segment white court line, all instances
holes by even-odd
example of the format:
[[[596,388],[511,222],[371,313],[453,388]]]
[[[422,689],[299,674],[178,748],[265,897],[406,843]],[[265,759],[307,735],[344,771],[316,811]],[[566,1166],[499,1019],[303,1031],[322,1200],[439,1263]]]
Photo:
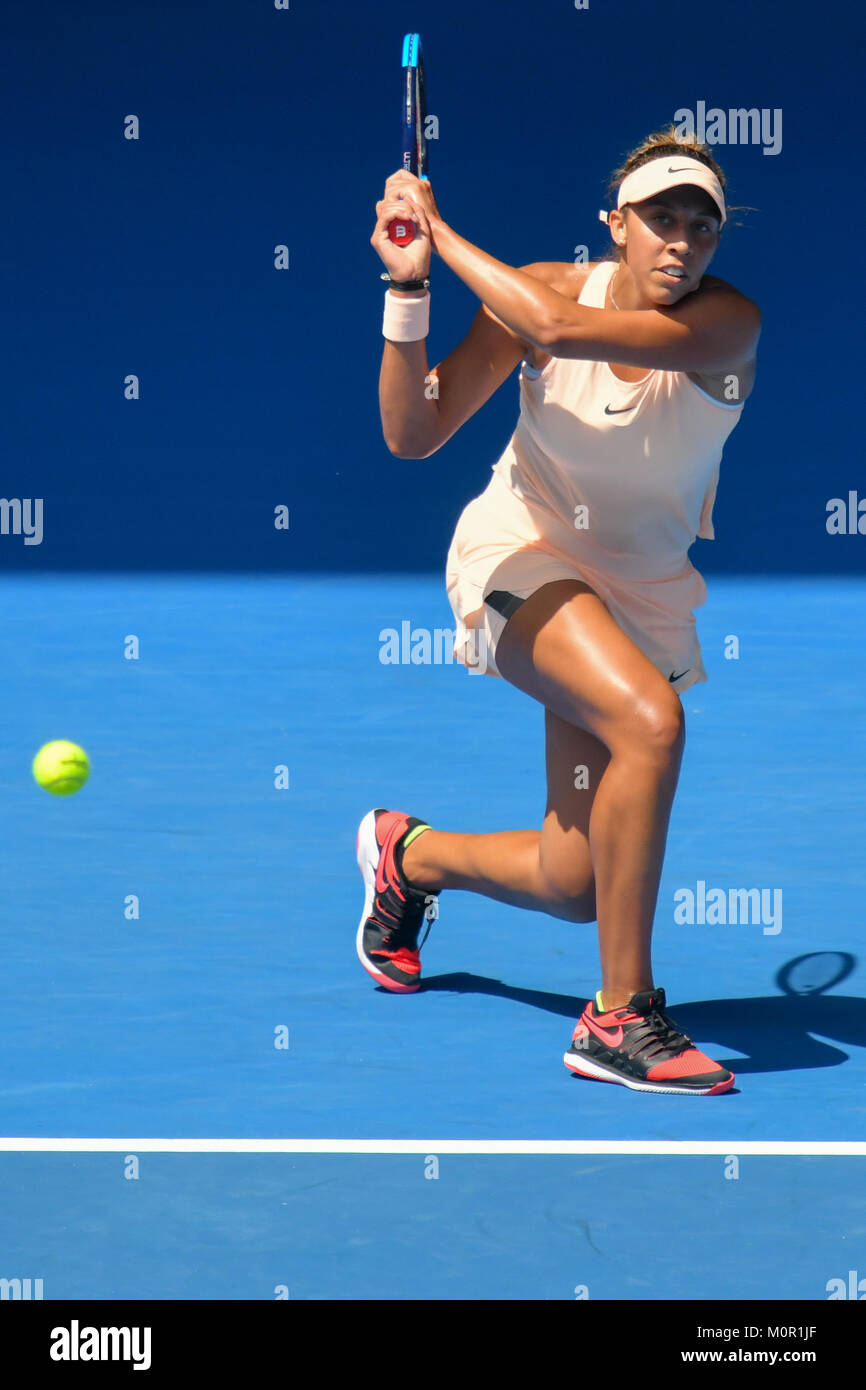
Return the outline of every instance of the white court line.
[[[683,1155],[829,1156],[866,1157],[866,1141],[691,1140],[675,1141],[637,1140],[575,1140],[337,1139],[123,1138],[84,1138],[0,1137],[0,1152],[119,1153],[216,1154],[353,1154],[357,1155],[442,1154],[471,1155]]]

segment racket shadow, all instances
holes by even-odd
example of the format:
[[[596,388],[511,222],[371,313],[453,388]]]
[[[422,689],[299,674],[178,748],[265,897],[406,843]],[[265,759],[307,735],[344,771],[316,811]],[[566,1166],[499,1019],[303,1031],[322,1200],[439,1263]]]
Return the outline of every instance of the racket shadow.
[[[851,1057],[846,1047],[866,1047],[866,997],[814,993],[808,995],[772,994],[760,997],[668,1002],[672,1019],[698,1044],[715,1047],[714,1059],[739,1074],[808,1070],[839,1066]],[[421,991],[490,995],[576,1021],[590,995],[576,996],[510,986],[497,980],[464,971],[428,977],[422,984]],[[719,1051],[727,1047],[742,1055],[726,1059]]]

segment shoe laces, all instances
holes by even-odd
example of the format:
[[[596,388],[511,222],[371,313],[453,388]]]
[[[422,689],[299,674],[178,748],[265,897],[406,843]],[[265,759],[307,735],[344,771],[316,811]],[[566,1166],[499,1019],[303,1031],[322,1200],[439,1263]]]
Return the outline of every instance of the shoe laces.
[[[672,1019],[657,1006],[652,1006],[646,1013],[638,1015],[644,1023],[635,1030],[640,1040],[634,1054],[638,1053],[652,1047],[653,1052],[666,1051],[675,1055],[693,1046],[692,1040],[675,1026]]]
[[[387,935],[383,940],[382,945],[400,943],[399,948],[417,954],[425,943],[434,922],[438,917],[438,895],[425,892],[423,903],[417,895],[414,901],[408,901],[403,904],[403,920],[396,926],[391,924],[379,923],[386,928]],[[417,940],[417,932],[425,920],[427,924],[425,933],[419,944]],[[416,896],[421,890],[409,890]],[[411,946],[403,945],[407,940],[412,942]]]

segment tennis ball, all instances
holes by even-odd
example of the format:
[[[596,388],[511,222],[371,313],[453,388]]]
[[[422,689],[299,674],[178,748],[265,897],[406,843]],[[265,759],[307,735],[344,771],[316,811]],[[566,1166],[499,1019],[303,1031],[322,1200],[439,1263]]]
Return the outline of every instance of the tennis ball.
[[[65,740],[56,740],[45,744],[35,756],[32,766],[33,776],[39,785],[54,795],[66,796],[76,792],[83,786],[89,775],[89,760],[84,750],[75,743]]]

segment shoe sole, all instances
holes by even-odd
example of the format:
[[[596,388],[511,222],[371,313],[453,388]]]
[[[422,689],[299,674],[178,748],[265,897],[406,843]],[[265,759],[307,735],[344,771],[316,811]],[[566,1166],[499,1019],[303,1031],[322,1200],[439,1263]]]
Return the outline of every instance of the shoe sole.
[[[729,1080],[722,1081],[710,1087],[702,1088],[679,1086],[672,1084],[641,1082],[612,1073],[601,1066],[582,1057],[579,1067],[575,1062],[574,1053],[567,1052],[563,1057],[564,1064],[574,1074],[615,1084],[619,1084],[636,1091],[683,1095],[705,1096],[724,1093],[733,1087],[736,1077],[732,1074]]]
[[[364,952],[363,937],[365,924],[371,912],[376,892],[376,875],[381,852],[376,836],[376,819],[375,810],[371,810],[362,820],[359,826],[356,842],[356,857],[365,885],[366,893],[364,907],[356,935],[356,949],[359,960],[366,972],[380,985],[392,992],[403,993],[417,992],[420,988],[420,983],[413,985],[401,984],[383,973]]]

